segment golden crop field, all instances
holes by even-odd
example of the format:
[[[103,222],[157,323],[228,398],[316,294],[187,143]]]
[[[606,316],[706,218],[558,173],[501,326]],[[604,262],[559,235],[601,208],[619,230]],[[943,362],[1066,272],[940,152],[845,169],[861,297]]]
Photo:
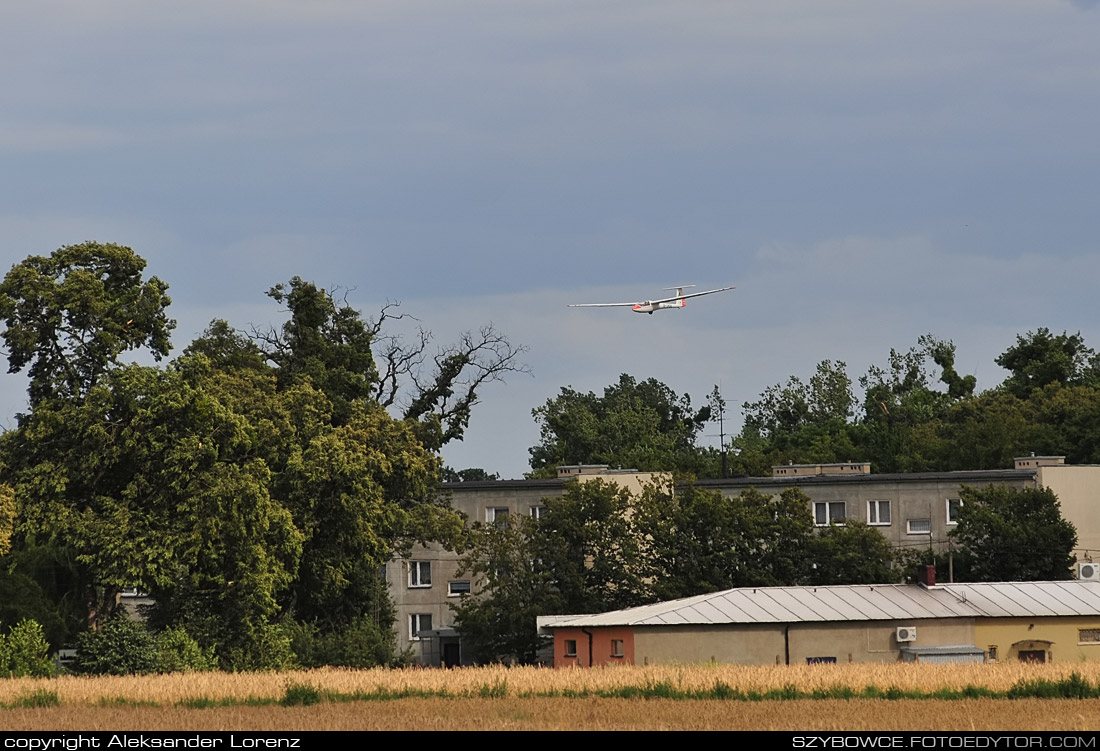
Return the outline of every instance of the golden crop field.
[[[405,699],[383,702],[358,702],[300,707],[239,706],[209,709],[170,707],[70,707],[0,710],[0,723],[7,730],[174,730],[185,731],[428,730],[886,730],[946,731],[1035,730],[1100,731],[1100,714],[1094,700],[885,700],[764,701],[760,702],[602,699]]]
[[[286,673],[198,673],[124,677],[62,677],[54,679],[12,679],[0,681],[0,702],[9,709],[0,709],[0,726],[12,729],[286,729],[661,729],[827,729],[1002,730],[1029,729],[1100,730],[1100,712],[1096,699],[802,699],[755,701],[678,698],[610,698],[597,693],[640,687],[668,686],[681,696],[713,689],[719,683],[744,694],[793,689],[806,693],[844,686],[860,692],[865,686],[929,693],[942,689],[964,690],[968,685],[1003,692],[1022,681],[1061,680],[1075,673],[1095,685],[1100,684],[1100,664],[891,665],[884,664],[771,667],[719,665],[662,666],[567,669],[489,667],[456,669],[356,670],[329,669]],[[312,687],[323,697],[313,706],[279,706],[277,702],[295,685]],[[38,691],[55,695],[59,706],[20,709],[19,702]]]

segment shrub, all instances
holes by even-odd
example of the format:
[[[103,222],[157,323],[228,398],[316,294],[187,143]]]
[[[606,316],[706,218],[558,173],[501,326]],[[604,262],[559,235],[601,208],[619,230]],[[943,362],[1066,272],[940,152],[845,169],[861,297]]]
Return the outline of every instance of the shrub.
[[[170,627],[158,634],[156,639],[157,653],[157,671],[161,673],[191,671],[210,671],[218,669],[218,662],[212,648],[203,649],[183,628]]]
[[[99,631],[82,633],[78,638],[74,670],[78,673],[123,675],[151,673],[158,669],[158,649],[154,638],[142,623],[131,620],[123,614],[110,618]]]
[[[294,623],[289,626],[290,644],[298,663],[305,667],[338,666],[342,667],[365,668],[381,666],[393,666],[402,662],[396,653],[393,629],[380,629],[378,624],[366,617],[361,617],[342,630],[324,633],[313,623]]]
[[[283,698],[279,701],[282,706],[307,706],[320,703],[322,697],[318,689],[312,685],[307,683],[289,682],[286,686]]]
[[[40,624],[33,620],[23,619],[6,635],[0,635],[0,676],[13,677],[52,677],[57,669],[50,657],[50,648]]]
[[[60,701],[56,691],[38,688],[28,693],[22,694],[16,697],[13,702],[14,706],[25,708],[42,708],[60,706]]]

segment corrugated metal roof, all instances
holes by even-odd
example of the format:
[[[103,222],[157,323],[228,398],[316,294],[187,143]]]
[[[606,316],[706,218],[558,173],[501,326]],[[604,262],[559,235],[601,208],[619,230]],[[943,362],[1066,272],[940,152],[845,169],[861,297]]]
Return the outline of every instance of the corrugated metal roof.
[[[911,620],[960,617],[1032,617],[1085,615],[1100,616],[1100,582],[1063,581],[950,584],[929,588],[918,585],[849,585],[841,586],[740,588],[601,614],[579,616],[558,621],[548,627],[571,627],[663,625],[700,625],[881,620]]]

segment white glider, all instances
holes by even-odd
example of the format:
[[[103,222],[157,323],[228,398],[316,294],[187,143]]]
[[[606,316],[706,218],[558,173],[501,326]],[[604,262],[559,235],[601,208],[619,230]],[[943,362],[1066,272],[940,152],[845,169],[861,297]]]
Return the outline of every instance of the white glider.
[[[676,290],[676,296],[655,300],[647,300],[643,302],[572,304],[568,307],[631,307],[634,312],[651,314],[658,310],[681,308],[685,307],[687,299],[735,289],[735,287],[728,287],[684,295],[683,290],[696,286],[694,284],[665,288],[667,290]]]

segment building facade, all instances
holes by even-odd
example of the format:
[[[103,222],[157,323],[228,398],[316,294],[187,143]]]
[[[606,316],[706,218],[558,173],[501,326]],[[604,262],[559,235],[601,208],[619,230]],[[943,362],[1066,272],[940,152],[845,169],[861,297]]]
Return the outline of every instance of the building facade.
[[[554,666],[575,666],[711,662],[760,665],[915,661],[928,662],[1023,661],[1032,662],[1100,660],[1100,581],[1013,582],[1009,583],[873,585],[741,588],[602,614],[540,620],[540,628],[554,637]]]
[[[386,567],[387,583],[396,608],[397,644],[399,651],[411,650],[415,660],[421,664],[436,666],[454,666],[469,663],[468,656],[464,654],[460,635],[455,631],[452,607],[465,594],[476,595],[478,584],[469,573],[461,571],[461,556],[438,545],[416,545],[409,558],[392,560]],[[545,508],[545,499],[562,496],[569,482],[584,482],[594,479],[616,482],[635,493],[659,476],[653,473],[639,473],[632,470],[611,470],[605,465],[573,465],[560,467],[556,478],[545,479],[444,483],[442,490],[449,496],[452,507],[467,517],[468,523],[480,522],[490,524],[513,515],[538,517]]]

